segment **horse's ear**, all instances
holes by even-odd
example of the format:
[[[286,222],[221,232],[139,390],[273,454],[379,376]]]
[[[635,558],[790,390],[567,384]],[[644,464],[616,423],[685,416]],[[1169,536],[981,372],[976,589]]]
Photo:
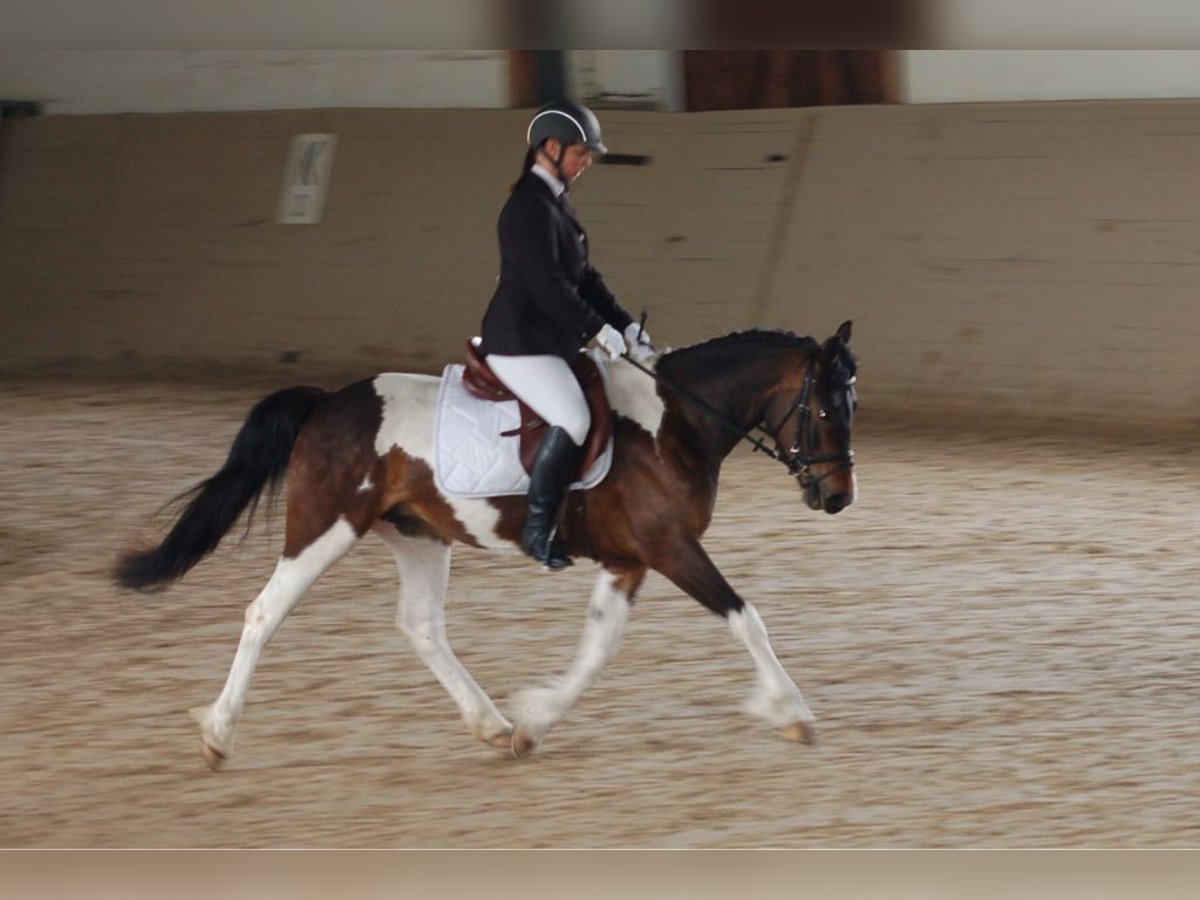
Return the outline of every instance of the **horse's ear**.
[[[835,335],[826,340],[820,349],[820,360],[823,365],[830,365],[846,350],[851,336],[852,322],[847,319],[838,329]]]

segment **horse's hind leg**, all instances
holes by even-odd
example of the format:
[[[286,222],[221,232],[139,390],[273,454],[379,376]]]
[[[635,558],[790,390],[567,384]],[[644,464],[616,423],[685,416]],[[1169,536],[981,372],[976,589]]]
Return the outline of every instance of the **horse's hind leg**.
[[[268,583],[246,610],[244,625],[236,653],[223,689],[215,702],[208,706],[195,708],[190,712],[201,728],[204,755],[211,768],[217,768],[231,752],[235,727],[244,707],[250,683],[260,655],[287,615],[317,578],[350,549],[359,537],[346,519],[339,519],[328,531],[292,558],[281,557]]]
[[[598,575],[589,604],[584,631],[575,657],[567,673],[551,685],[523,690],[514,699],[516,726],[511,747],[515,755],[524,756],[534,749],[553,725],[564,716],[570,707],[594,680],[600,671],[617,651],[628,617],[631,600],[644,576],[644,570],[639,569],[618,573],[604,570]]]
[[[444,603],[449,579],[450,547],[437,539],[409,537],[401,534],[390,524],[380,522],[373,527],[392,551],[401,575],[401,600],[397,614],[397,624],[418,655],[457,704],[467,725],[476,738],[490,745],[507,749],[510,745],[512,727],[458,659],[450,646],[445,629]]]

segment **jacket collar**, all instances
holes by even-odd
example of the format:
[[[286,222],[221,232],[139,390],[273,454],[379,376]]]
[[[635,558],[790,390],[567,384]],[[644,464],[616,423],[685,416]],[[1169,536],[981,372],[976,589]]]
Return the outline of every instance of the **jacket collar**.
[[[561,197],[567,190],[566,185],[559,179],[542,167],[535,164],[530,169],[531,173],[537,177],[547,185],[555,198]]]

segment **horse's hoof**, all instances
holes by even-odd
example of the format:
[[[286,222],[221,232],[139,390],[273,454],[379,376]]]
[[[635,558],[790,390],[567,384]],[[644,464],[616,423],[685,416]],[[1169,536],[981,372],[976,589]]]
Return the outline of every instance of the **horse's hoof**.
[[[512,743],[512,735],[511,731],[501,731],[490,737],[483,739],[485,743],[494,748],[505,750],[511,749]]]
[[[513,733],[511,737],[509,748],[514,758],[521,759],[529,756],[538,745],[538,741],[533,738],[530,734],[518,728]]]
[[[788,725],[782,729],[782,734],[785,739],[792,742],[813,745],[817,744],[817,730],[814,722],[797,721]]]
[[[225,755],[220,751],[210,745],[206,742],[202,742],[202,750],[204,758],[210,770],[215,771],[219,770],[225,760]]]

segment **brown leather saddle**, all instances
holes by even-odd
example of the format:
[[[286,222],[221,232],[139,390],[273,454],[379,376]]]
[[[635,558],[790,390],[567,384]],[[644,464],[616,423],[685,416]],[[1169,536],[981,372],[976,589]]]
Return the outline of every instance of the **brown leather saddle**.
[[[512,431],[502,432],[503,436],[519,436],[520,442],[519,456],[526,473],[531,471],[533,458],[549,425],[506,387],[492,371],[474,343],[468,340],[463,382],[468,392],[477,398],[495,402],[514,400],[518,401],[522,425]],[[577,480],[583,476],[604,451],[613,432],[613,419],[607,396],[603,377],[595,361],[585,354],[580,354],[571,367],[585,395],[591,416],[591,425],[585,444]]]

